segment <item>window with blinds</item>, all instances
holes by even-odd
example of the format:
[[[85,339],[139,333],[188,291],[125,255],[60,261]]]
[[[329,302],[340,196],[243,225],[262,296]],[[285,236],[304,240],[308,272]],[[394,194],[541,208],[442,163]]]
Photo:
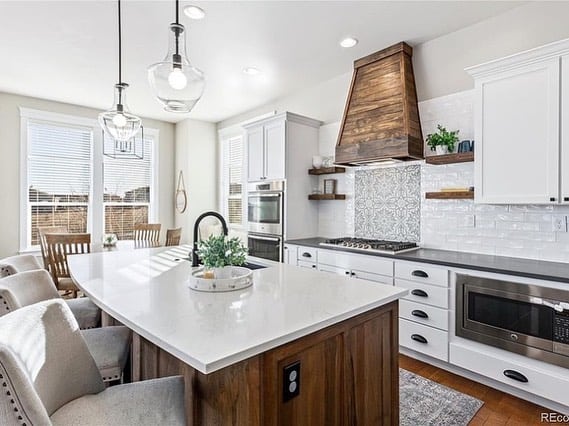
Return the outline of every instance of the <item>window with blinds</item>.
[[[86,232],[91,194],[91,172],[92,158],[91,153],[92,129],[83,127],[31,120],[27,121],[28,148],[27,167],[27,191],[28,195],[27,214],[28,246],[35,246],[39,244],[37,227],[50,226],[66,226],[69,232]]]
[[[223,166],[224,176],[224,189],[223,193],[226,194],[226,216],[230,225],[243,225],[243,172],[243,138],[239,136],[227,140],[224,144],[224,162]]]
[[[134,225],[138,223],[148,223],[151,204],[152,176],[152,138],[145,136],[143,159],[132,159],[104,157],[103,164],[104,169],[103,173],[104,189],[103,193],[104,201],[104,225],[105,233],[115,233],[119,239],[134,239]]]

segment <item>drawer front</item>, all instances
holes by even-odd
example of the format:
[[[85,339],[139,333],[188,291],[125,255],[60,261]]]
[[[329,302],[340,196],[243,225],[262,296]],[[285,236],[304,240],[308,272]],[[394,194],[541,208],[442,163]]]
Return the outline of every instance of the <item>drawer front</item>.
[[[350,275],[350,271],[345,269],[327,265],[318,264],[318,270],[324,272],[335,273],[333,274],[343,275],[347,277]]]
[[[434,306],[439,307],[447,310],[449,306],[449,289],[437,286],[399,279],[395,279],[395,286],[405,288],[409,290],[409,294],[404,297],[403,299]]]
[[[349,254],[337,251],[319,249],[318,258],[319,263],[347,269],[351,270],[355,270],[387,276],[393,276],[393,261],[379,257],[355,254]]]
[[[448,332],[440,330],[410,321],[403,319],[399,319],[399,337],[400,345],[402,346],[448,362]]]
[[[350,275],[354,278],[367,280],[383,284],[393,286],[393,276],[388,276],[371,273],[357,270],[352,270]]]
[[[426,265],[421,263],[407,262],[395,262],[395,277],[407,280],[426,283],[443,287],[448,287],[449,283],[449,273],[447,269]]]
[[[317,254],[318,250],[316,248],[310,247],[299,246],[298,249],[297,256],[298,260],[312,262],[316,263],[318,259],[317,258]]]
[[[422,324],[437,328],[448,332],[449,320],[449,310],[439,308],[432,306],[406,300],[400,300],[399,305],[399,317]]]
[[[316,263],[299,260],[297,262],[297,266],[304,268],[315,269],[317,269],[317,265]]]
[[[566,405],[568,401],[567,392],[569,388],[569,371],[565,374],[559,374],[559,367],[553,366],[552,371],[529,364],[533,360],[528,360],[528,364],[513,361],[506,353],[502,356],[494,353],[485,353],[462,345],[458,343],[451,343],[450,348],[450,363],[456,365],[484,376],[556,402]],[[525,378],[528,382],[518,381]]]

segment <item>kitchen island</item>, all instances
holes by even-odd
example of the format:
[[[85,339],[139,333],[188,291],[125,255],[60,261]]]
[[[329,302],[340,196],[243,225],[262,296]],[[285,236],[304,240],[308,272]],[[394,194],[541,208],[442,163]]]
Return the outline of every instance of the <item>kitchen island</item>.
[[[189,425],[241,424],[246,425],[294,425],[398,424],[398,300],[407,290],[281,264],[254,271],[254,286],[244,290],[224,293],[200,293],[187,288],[191,267],[184,259],[188,252],[175,248],[156,248],[72,256],[68,260],[72,276],[80,289],[111,317],[133,330],[132,379],[136,381],[177,374],[185,376],[186,408]],[[290,365],[296,372],[295,385],[291,386]]]

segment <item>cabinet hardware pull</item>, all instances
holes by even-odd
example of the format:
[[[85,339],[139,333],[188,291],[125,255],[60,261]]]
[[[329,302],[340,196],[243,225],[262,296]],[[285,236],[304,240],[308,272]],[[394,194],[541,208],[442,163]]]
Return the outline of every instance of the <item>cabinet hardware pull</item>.
[[[556,198],[554,197],[550,197],[549,201],[551,202],[555,202],[556,200]]]
[[[310,253],[306,252],[305,251],[302,255],[302,256],[307,258],[311,258],[312,256]]]
[[[411,294],[415,296],[424,297],[428,297],[428,294],[424,291],[420,289],[415,289],[411,291]]]
[[[509,378],[523,383],[527,383],[528,381],[527,377],[524,375],[514,370],[509,370],[509,369],[503,371],[504,376],[508,377]]]
[[[350,275],[350,271],[345,271],[345,275]]]
[[[355,272],[351,272],[350,276],[351,275],[352,276],[356,276],[356,273]]]
[[[430,276],[425,272],[421,270],[414,270],[412,273],[412,275],[416,277],[427,278]]]
[[[422,336],[418,334],[412,334],[411,337],[411,339],[420,343],[426,344],[428,343],[427,339]]]
[[[413,310],[411,314],[414,316],[427,319],[428,318],[429,318],[428,314],[421,310]]]
[[[312,268],[316,268],[316,265],[312,265]]]
[[[564,201],[566,202],[569,201],[569,197],[564,197]]]

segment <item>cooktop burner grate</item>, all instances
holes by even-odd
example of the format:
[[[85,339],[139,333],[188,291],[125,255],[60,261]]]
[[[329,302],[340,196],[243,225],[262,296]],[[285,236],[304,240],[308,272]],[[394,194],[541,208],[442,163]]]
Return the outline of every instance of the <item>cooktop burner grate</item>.
[[[338,238],[334,239],[330,239],[320,243],[320,245],[324,246],[341,247],[349,249],[369,251],[394,254],[419,249],[418,244],[411,242],[404,242],[383,240],[379,240],[359,238]]]

